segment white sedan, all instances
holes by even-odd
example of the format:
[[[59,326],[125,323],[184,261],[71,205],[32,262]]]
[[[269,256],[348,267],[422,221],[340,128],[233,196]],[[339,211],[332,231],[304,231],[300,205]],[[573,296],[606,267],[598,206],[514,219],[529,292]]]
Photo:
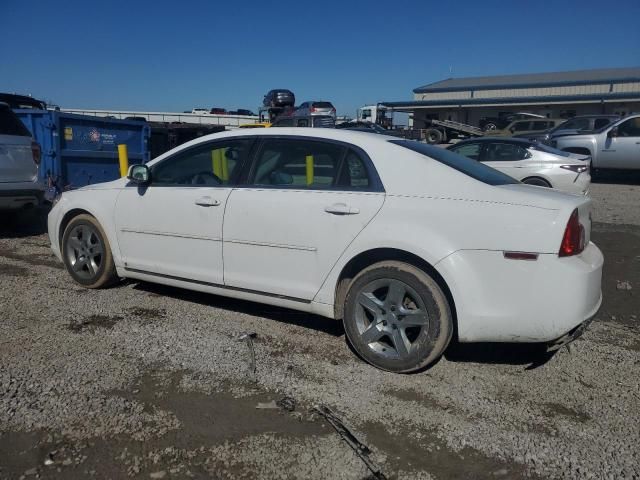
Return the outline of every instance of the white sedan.
[[[449,150],[481,162],[514,178],[526,184],[558,189],[570,193],[587,195],[591,183],[590,168],[591,157],[583,155],[565,152],[531,140],[518,138],[498,138],[485,137],[463,141],[448,147]]]
[[[343,322],[348,339],[363,359],[382,369],[401,373],[421,369],[440,357],[454,334],[460,342],[543,342],[557,344],[579,334],[601,305],[602,252],[590,241],[590,198],[524,185],[480,163],[435,146],[369,133],[328,129],[284,128],[227,132],[206,136],[183,145],[143,165],[131,165],[128,177],[63,193],[48,217],[51,246],[76,282],[89,288],[105,287],[128,277],[310,312]]]

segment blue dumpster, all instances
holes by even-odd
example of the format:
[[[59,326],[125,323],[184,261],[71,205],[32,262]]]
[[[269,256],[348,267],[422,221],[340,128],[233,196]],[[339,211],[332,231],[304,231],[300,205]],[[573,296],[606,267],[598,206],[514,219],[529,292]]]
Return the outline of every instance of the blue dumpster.
[[[149,128],[144,122],[120,120],[103,117],[80,115],[48,110],[19,109],[14,111],[29,130],[43,150],[39,176],[45,185],[59,191],[78,188],[86,185],[114,180],[120,177],[118,153],[118,144],[127,144],[129,163],[143,163],[149,160]]]

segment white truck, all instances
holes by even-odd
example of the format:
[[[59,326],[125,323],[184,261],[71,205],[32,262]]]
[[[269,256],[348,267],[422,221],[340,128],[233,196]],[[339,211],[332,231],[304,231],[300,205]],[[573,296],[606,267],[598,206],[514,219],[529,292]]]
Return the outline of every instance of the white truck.
[[[551,142],[551,146],[567,152],[582,154],[591,156],[591,165],[593,169],[627,169],[640,170],[640,114],[630,115],[599,130],[588,133],[555,137]]]

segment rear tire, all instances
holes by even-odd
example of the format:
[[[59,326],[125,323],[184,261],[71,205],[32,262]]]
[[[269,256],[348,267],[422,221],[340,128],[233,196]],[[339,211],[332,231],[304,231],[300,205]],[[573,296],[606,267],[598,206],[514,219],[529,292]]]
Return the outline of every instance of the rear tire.
[[[115,283],[118,279],[108,239],[99,223],[92,215],[82,214],[73,218],[66,227],[63,236],[61,248],[64,263],[69,273],[76,282],[87,288],[95,289],[107,287]]]
[[[491,121],[484,126],[484,131],[492,131],[497,130],[497,125]]]
[[[380,369],[393,372],[406,373],[422,369],[441,356],[452,338],[453,324],[451,310],[445,294],[433,278],[421,270],[409,264],[396,261],[385,261],[374,264],[360,272],[352,281],[346,296],[343,321],[346,334],[352,346],[365,361]]]
[[[552,188],[552,185],[545,180],[540,178],[529,178],[522,180],[522,183],[530,185],[539,186],[548,188]]]
[[[428,144],[437,144],[441,143],[443,139],[443,135],[441,131],[436,129],[431,128],[433,129],[428,129],[425,133],[425,138]]]

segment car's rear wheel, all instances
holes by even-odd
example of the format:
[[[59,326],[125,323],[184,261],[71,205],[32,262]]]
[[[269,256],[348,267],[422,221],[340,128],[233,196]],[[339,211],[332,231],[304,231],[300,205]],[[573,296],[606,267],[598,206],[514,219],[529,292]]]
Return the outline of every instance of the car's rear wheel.
[[[497,130],[497,126],[495,123],[489,122],[484,127],[484,131],[490,131]]]
[[[381,369],[394,372],[410,372],[424,368],[442,355],[451,338],[453,329],[451,309],[443,291],[433,278],[414,266],[399,261],[384,261],[366,268],[353,279],[346,296],[343,322],[348,339],[359,355],[369,363]]]
[[[539,186],[548,188],[552,188],[551,184],[545,180],[540,178],[535,177],[533,178],[527,178],[523,180],[522,179],[522,183],[530,185]]]
[[[425,136],[427,143],[432,144],[437,144],[441,143],[443,139],[443,135],[442,132],[436,129],[429,129],[425,132]]]
[[[94,289],[106,287],[116,282],[118,279],[109,243],[106,235],[97,220],[93,216],[82,214],[73,218],[65,229],[62,241],[62,254],[65,265],[69,273],[75,281],[85,287]]]

